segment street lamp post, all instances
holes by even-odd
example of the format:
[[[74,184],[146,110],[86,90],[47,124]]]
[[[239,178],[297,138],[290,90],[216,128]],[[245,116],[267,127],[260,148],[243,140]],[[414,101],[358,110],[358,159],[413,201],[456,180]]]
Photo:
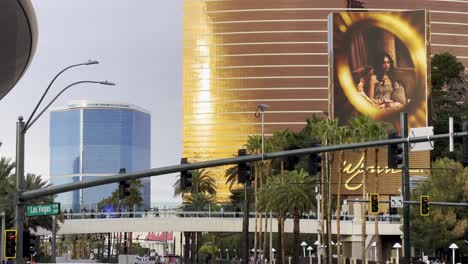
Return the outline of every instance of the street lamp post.
[[[455,250],[459,248],[458,247],[455,243],[452,243],[449,247],[449,249],[452,249],[452,264],[455,264]]]
[[[309,253],[309,258],[310,262],[309,260],[310,264],[312,264],[312,256],[311,251],[314,249],[310,246],[309,245],[307,249]]]
[[[394,248],[396,249],[396,264],[399,264],[399,249],[402,248],[401,244],[397,243],[395,243],[393,247]]]
[[[271,250],[273,256],[272,260],[271,258],[272,263],[276,263],[275,254],[276,250],[277,249],[273,248]]]
[[[226,256],[228,262],[229,260],[229,249],[227,248],[225,250],[226,252]]]
[[[374,261],[378,260],[377,259],[376,247],[377,245],[375,241],[370,245],[372,246],[374,250],[373,249],[374,253]]]
[[[23,117],[19,115],[17,124],[16,145],[16,188],[17,186],[15,202],[15,227],[17,231],[17,255],[16,264],[24,264],[23,253],[23,247],[22,249],[23,241],[24,219],[24,213],[25,203],[20,198],[21,193],[23,192],[25,187],[24,170],[25,135],[27,131],[42,115],[48,108],[61,94],[74,85],[85,83],[95,83],[105,85],[116,85],[106,81],[102,82],[94,81],[81,81],[73,83],[61,90],[43,110],[34,119],[33,117],[51,86],[57,78],[60,75],[67,70],[74,67],[85,65],[99,64],[97,61],[88,61],[88,62],[72,65],[62,70],[52,79],[44,93],[26,122],[23,122]]]
[[[266,111],[269,107],[269,106],[265,104],[261,104],[257,106],[257,110],[255,114],[256,117],[261,116],[261,154],[262,158],[261,167],[262,165],[261,173],[263,173],[264,159],[264,117],[265,109]],[[270,249],[270,261],[272,258],[272,229],[272,223],[271,210],[270,213],[270,241],[269,245]],[[266,224],[268,220],[266,215],[265,218]],[[260,221],[260,226],[262,223],[262,221]],[[267,226],[268,225],[265,225],[265,230]],[[264,231],[267,232],[267,230]],[[265,248],[266,250],[266,245]]]
[[[317,263],[320,264],[321,264],[321,246],[320,235],[318,231],[318,239],[314,244],[317,248]]]
[[[305,253],[306,247],[309,245],[304,241],[299,245],[303,247],[303,257],[305,258],[306,257]]]

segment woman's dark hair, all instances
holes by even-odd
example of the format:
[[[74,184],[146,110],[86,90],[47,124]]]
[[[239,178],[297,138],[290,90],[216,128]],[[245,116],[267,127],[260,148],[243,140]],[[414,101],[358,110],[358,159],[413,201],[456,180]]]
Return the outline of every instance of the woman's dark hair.
[[[387,53],[384,52],[381,56],[379,62],[380,64],[375,66],[375,72],[377,79],[382,86],[384,84],[383,75],[384,75],[384,71],[382,65],[385,58],[385,57],[389,59],[390,63],[390,68],[388,72],[387,73],[388,76],[391,81],[392,87],[395,88],[395,72],[394,61],[392,57]]]

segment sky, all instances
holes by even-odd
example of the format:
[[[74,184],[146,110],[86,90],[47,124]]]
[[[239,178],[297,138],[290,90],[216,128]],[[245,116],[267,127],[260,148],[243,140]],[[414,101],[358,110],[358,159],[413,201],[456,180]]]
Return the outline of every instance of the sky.
[[[0,156],[15,158],[15,137],[16,123],[18,116],[28,117],[52,78],[62,69],[70,65],[84,62],[90,59],[100,61],[98,65],[76,67],[66,72],[55,82],[42,105],[45,105],[64,87],[76,81],[85,80],[106,80],[117,83],[116,87],[85,84],[71,88],[66,92],[52,105],[51,109],[66,105],[71,100],[90,100],[134,104],[151,112],[151,168],[180,164],[182,146],[182,0],[163,1],[159,0],[42,0],[32,1],[36,13],[39,33],[36,53],[28,69],[16,86],[0,102],[0,118],[2,125],[0,132]],[[49,179],[49,135],[50,115],[48,110],[26,133],[25,164],[25,171],[42,175],[45,179]],[[151,202],[178,202],[181,198],[174,198],[172,185],[175,181],[175,175],[151,177]]]

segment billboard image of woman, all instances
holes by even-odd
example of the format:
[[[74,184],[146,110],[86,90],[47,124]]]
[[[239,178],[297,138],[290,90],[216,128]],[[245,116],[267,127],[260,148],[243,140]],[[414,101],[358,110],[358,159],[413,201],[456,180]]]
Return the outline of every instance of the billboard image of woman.
[[[426,11],[405,11],[403,12],[354,12],[332,13],[329,17],[329,52],[331,77],[330,82],[331,112],[333,117],[338,117],[340,121],[345,122],[355,115],[368,115],[375,119],[389,122],[399,128],[399,112],[409,112],[409,127],[418,127],[427,126],[428,116],[427,62],[426,35]]]

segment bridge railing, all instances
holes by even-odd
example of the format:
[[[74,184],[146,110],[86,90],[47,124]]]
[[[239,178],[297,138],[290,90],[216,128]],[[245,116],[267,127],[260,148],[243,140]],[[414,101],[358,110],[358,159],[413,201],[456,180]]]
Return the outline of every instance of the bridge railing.
[[[159,218],[163,219],[172,218],[210,218],[233,219],[243,218],[243,212],[231,212],[209,211],[188,211],[176,210],[170,209],[172,210],[161,210],[156,212],[152,211],[138,211],[116,212],[94,212],[68,213],[63,213],[62,215],[65,220],[90,219],[128,218]],[[401,215],[391,215],[385,214],[383,215],[378,215],[379,221],[383,224],[400,222]],[[339,217],[341,221],[354,221],[354,215],[343,215]],[[301,219],[316,219],[315,214],[303,214]],[[366,222],[373,222],[375,218],[375,215],[366,215]],[[251,212],[248,217],[255,218],[255,212]],[[332,221],[337,219],[336,215],[332,215]],[[286,219],[292,219],[292,216],[288,215],[287,214]],[[272,218],[277,218],[277,214],[272,214]]]

